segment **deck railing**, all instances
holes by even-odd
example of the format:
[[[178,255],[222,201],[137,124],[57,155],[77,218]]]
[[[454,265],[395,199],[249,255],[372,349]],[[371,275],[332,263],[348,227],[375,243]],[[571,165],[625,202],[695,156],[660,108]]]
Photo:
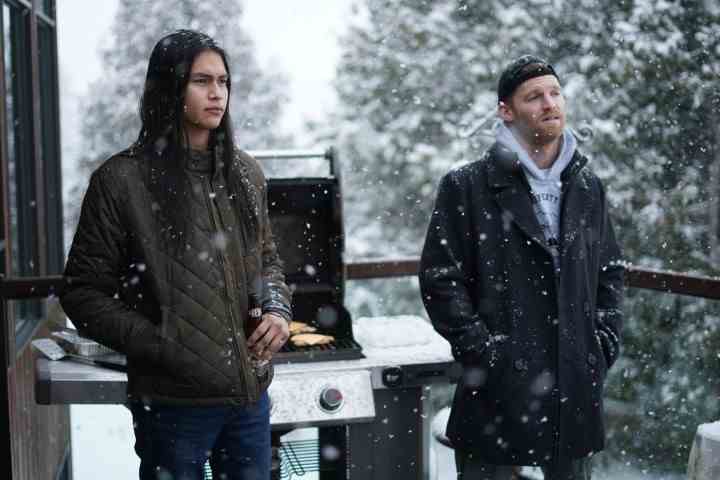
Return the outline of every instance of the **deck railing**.
[[[716,278],[675,272],[648,269],[628,264],[625,273],[625,283],[628,287],[653,290],[668,293],[720,300],[720,278]],[[356,260],[346,264],[346,275],[348,280],[356,280],[416,276],[419,270],[419,260],[416,256],[402,258],[387,258],[367,260]],[[58,296],[67,283],[66,277],[57,275],[42,277],[0,277],[0,300],[5,301]]]
[[[631,265],[627,265],[625,273],[625,283],[628,287],[653,290],[668,293],[712,299],[720,299],[720,278],[716,278],[678,273],[670,271],[653,270]],[[414,276],[418,274],[419,268],[419,259],[415,257],[405,257],[407,258],[362,260],[351,262],[346,265],[347,271],[347,278],[354,280]]]

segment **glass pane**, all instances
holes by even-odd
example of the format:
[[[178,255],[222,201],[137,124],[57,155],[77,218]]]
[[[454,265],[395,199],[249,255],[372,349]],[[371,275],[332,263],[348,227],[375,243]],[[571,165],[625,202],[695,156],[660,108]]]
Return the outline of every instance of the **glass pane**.
[[[43,0],[41,6],[43,13],[45,13],[48,17],[53,18],[54,18],[54,1],[52,0]]]
[[[37,11],[38,11],[50,19],[54,19],[55,15],[55,0],[40,0],[37,4]]]
[[[57,66],[53,30],[50,26],[39,23],[38,34],[40,54],[40,88],[41,128],[42,153],[45,187],[45,205],[46,219],[48,274],[58,274],[62,272],[63,262],[62,234],[61,177],[58,122],[57,87]]]
[[[9,231],[9,237],[4,245],[10,248],[10,272],[4,272],[13,277],[38,275],[37,254],[36,201],[35,202],[32,115],[31,79],[30,56],[23,53],[29,51],[28,16],[23,14],[23,10],[3,4],[3,57],[5,62],[6,108],[6,134],[8,149],[7,165],[8,169],[7,188]],[[39,301],[14,302],[14,312],[16,332],[23,339],[43,314],[43,303]]]
[[[16,94],[15,90],[16,80],[16,72],[14,66],[11,20],[12,12],[9,6],[3,5],[3,39],[6,94],[5,98],[6,120],[7,129],[6,133],[8,154],[8,209],[10,216],[10,232],[17,232],[17,195],[16,172],[16,118],[14,106]],[[9,242],[11,251],[17,251],[17,237],[11,234]],[[18,271],[17,258],[16,256],[12,258],[12,271]],[[4,254],[5,243],[3,243],[3,252]],[[5,266],[4,261],[2,267],[4,271]]]

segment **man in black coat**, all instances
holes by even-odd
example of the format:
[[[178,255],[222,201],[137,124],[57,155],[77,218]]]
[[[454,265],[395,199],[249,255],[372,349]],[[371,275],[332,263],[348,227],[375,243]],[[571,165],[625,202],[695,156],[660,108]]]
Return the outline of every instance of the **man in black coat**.
[[[604,448],[603,389],[607,371],[619,356],[623,268],[609,215],[604,187],[587,165],[587,158],[578,152],[573,134],[565,126],[565,102],[555,69],[544,60],[527,55],[513,61],[501,75],[498,86],[498,114],[501,119],[494,144],[482,159],[449,172],[441,181],[421,259],[420,284],[424,303],[435,329],[450,342],[454,356],[463,366],[463,375],[457,387],[446,434],[455,447],[459,479],[497,480],[510,478],[512,465],[540,465],[547,480],[590,479],[590,456]]]

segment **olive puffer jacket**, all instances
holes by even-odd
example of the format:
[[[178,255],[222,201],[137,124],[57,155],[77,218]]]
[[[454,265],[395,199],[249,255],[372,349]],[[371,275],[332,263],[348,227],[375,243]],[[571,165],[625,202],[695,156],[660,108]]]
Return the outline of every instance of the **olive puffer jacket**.
[[[191,155],[177,171],[185,187],[183,196],[161,198],[154,187],[165,173],[160,156],[129,150],[112,157],[93,173],[83,203],[80,218],[65,270],[69,285],[61,295],[61,305],[80,333],[128,356],[128,396],[131,401],[184,405],[245,405],[254,403],[271,381],[272,373],[259,379],[250,367],[243,327],[248,317],[248,296],[251,291],[258,292],[264,311],[275,311],[290,320],[290,296],[268,220],[265,177],[255,159],[237,150],[226,180],[220,154]],[[247,218],[254,216],[256,228],[249,230]],[[170,218],[181,218],[184,232]]]

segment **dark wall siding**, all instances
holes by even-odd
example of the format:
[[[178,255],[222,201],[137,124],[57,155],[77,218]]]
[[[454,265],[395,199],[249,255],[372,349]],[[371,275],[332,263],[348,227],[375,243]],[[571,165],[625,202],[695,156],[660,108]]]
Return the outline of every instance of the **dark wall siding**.
[[[14,367],[10,369],[8,377],[10,396],[10,419],[12,439],[13,480],[55,480],[58,472],[62,467],[70,442],[70,420],[69,407],[36,405],[34,391],[34,352],[28,347],[17,357]],[[46,330],[40,329],[40,336],[47,335]]]

